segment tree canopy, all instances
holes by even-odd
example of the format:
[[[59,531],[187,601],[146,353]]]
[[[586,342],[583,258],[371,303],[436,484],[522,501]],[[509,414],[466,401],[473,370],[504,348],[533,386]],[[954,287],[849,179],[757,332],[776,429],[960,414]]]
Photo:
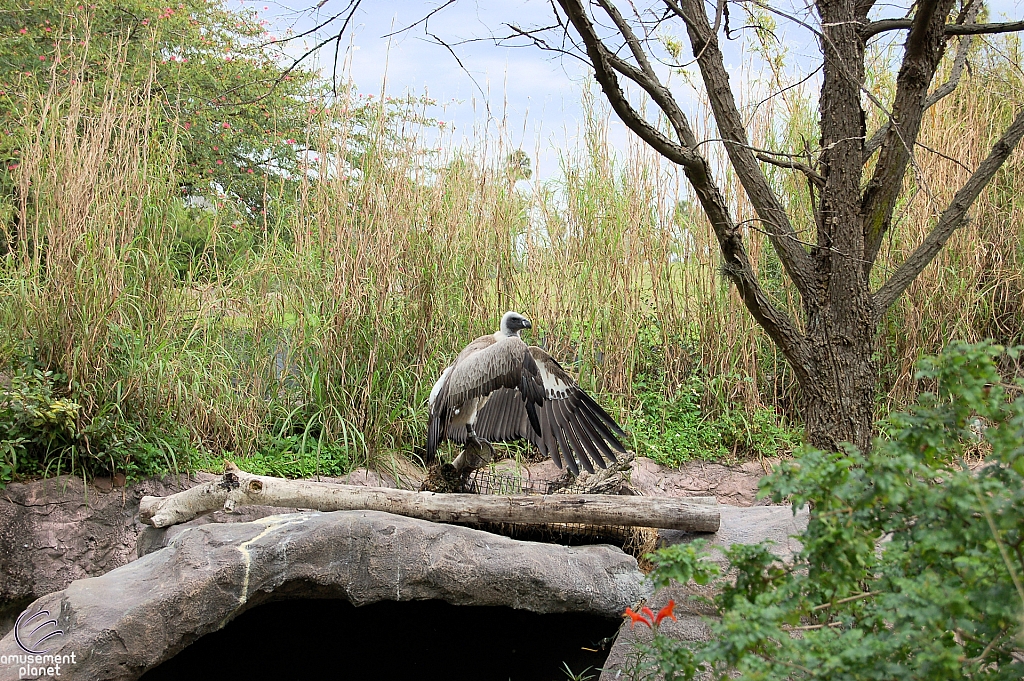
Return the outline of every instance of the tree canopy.
[[[260,221],[273,210],[272,197],[299,174],[307,132],[323,114],[324,83],[309,69],[288,67],[292,63],[255,9],[228,9],[221,1],[189,0],[164,4],[143,0],[80,2],[69,0],[32,0],[19,11],[0,14],[0,122],[6,133],[1,149],[9,171],[19,163],[18,150],[25,140],[12,139],[11,133],[48,88],[63,89],[76,82],[86,83],[93,101],[81,103],[88,108],[102,100],[110,86],[133,89],[135,96],[151,101],[156,134],[179,151],[173,170],[184,195],[217,196],[234,205],[241,219]]]

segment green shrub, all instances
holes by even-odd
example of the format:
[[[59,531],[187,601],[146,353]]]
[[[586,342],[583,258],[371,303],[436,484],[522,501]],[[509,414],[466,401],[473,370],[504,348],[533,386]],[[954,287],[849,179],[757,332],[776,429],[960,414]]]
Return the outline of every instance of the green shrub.
[[[90,402],[90,397],[76,395],[64,374],[39,368],[32,359],[23,359],[6,384],[0,386],[0,488],[13,480],[68,473],[89,477],[99,474],[122,472],[132,479],[179,470],[179,458],[184,452],[183,463],[187,464],[196,456],[188,442],[187,434],[170,424],[143,434],[134,429],[122,415],[116,403],[103,404],[89,417],[81,404]]]
[[[791,564],[780,563],[765,546],[734,546],[726,552],[736,579],[721,580],[715,601],[722,619],[712,625],[713,641],[694,647],[658,639],[664,650],[649,646],[635,677],[646,678],[670,659],[676,667],[665,678],[693,678],[701,667],[725,678],[756,679],[1019,679],[1024,677],[1022,622],[1024,607],[1024,383],[1005,385],[998,372],[995,360],[1020,353],[989,343],[973,345],[954,343],[938,357],[921,361],[917,376],[936,390],[922,395],[909,412],[896,414],[882,424],[882,436],[871,453],[809,451],[785,463],[761,484],[766,495],[812,509],[808,528],[799,538],[803,547]],[[690,545],[656,552],[655,581],[708,579],[709,571],[699,562],[700,546]],[[967,459],[980,453],[986,454],[984,467],[969,468]]]
[[[710,412],[702,407],[701,394],[707,382],[694,377],[671,397],[665,397],[663,386],[641,381],[637,386],[638,409],[631,415],[628,425],[638,454],[650,458],[660,464],[674,467],[691,460],[728,460],[776,456],[793,451],[801,441],[801,431],[787,424],[773,409],[759,408],[750,411],[741,405],[729,406]]]
[[[58,396],[57,381],[63,381],[64,376],[30,366],[19,369],[0,390],[0,484],[5,484],[21,474],[36,472],[74,444],[78,438],[78,422],[81,406],[71,398]]]

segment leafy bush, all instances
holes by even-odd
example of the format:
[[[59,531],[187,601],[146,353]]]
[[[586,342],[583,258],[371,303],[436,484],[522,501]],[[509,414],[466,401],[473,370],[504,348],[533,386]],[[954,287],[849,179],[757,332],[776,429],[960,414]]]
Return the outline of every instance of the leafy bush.
[[[715,601],[722,619],[712,625],[714,639],[700,648],[658,639],[664,650],[648,646],[647,670],[653,674],[661,664],[667,678],[692,679],[701,667],[723,677],[747,679],[1019,679],[1024,677],[1024,585],[1024,400],[1020,386],[1002,383],[995,361],[1004,353],[1014,359],[1019,352],[988,343],[973,345],[954,343],[938,357],[920,362],[917,378],[935,386],[935,392],[924,393],[907,413],[895,414],[882,425],[882,436],[871,453],[810,451],[782,464],[761,486],[776,501],[790,498],[795,508],[810,506],[813,512],[793,564],[781,564],[765,546],[735,546],[726,552],[736,579],[721,580]],[[710,580],[714,571],[700,561],[701,546],[689,545],[656,552],[655,581]],[[970,468],[965,457],[985,453],[985,466]]]
[[[105,404],[89,416],[81,404],[89,401],[88,396],[77,396],[68,386],[67,377],[61,373],[39,368],[31,359],[24,359],[7,383],[0,386],[0,488],[14,480],[35,476],[68,473],[87,476],[103,473],[124,472],[130,479],[178,470],[178,452],[186,452],[184,463],[190,462],[188,440],[170,426],[143,436],[128,424],[115,404]]]
[[[712,413],[702,408],[701,394],[707,382],[695,377],[670,397],[665,397],[662,385],[654,388],[642,381],[637,385],[639,408],[630,418],[629,428],[634,437],[638,453],[664,465],[676,466],[688,460],[775,457],[780,453],[793,451],[801,441],[801,432],[789,425],[772,409],[760,408],[749,411],[743,407],[731,408],[727,406]]]
[[[56,383],[64,377],[31,366],[17,371],[6,386],[0,388],[0,485],[9,482],[19,473],[30,472],[51,459],[51,455],[63,452],[76,441],[78,434],[77,424],[81,406],[74,400],[56,395]]]

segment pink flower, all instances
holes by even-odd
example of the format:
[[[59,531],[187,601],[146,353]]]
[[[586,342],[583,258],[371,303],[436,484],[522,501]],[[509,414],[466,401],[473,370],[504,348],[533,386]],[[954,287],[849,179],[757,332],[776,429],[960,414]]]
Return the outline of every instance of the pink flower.
[[[222,124],[222,128],[227,129],[229,129],[231,126],[229,122],[225,122]]]
[[[287,144],[296,144],[296,140],[294,139],[288,138],[290,139],[286,139],[285,142]]]
[[[223,165],[223,160],[219,159],[217,161],[216,159],[216,164],[219,165]]]
[[[142,23],[142,25],[146,26],[149,24],[149,20],[148,19],[144,19],[141,23]]]
[[[40,55],[39,58],[40,61],[45,61],[46,59],[45,55]]]
[[[27,33],[27,28],[23,27],[18,32],[23,35]]]
[[[185,122],[184,126],[185,130],[189,130],[190,129],[192,125],[191,122]]]
[[[218,151],[219,149],[219,147],[217,146],[212,146],[212,148],[214,151]]]
[[[247,169],[247,171],[248,174],[253,174],[254,172],[255,171],[251,168]]]

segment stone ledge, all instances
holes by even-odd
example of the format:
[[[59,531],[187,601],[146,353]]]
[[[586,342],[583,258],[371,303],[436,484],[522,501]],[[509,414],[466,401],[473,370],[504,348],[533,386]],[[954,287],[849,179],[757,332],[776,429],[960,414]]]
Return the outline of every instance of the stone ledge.
[[[791,560],[794,553],[800,550],[802,544],[792,537],[801,533],[807,527],[808,513],[806,507],[794,514],[790,506],[772,506],[740,507],[720,505],[722,525],[718,533],[705,535],[663,530],[659,534],[659,544],[663,546],[687,542],[702,538],[706,540],[713,560],[724,566],[724,558],[721,551],[734,544],[754,544],[771,540],[773,553],[784,561]],[[675,614],[677,621],[663,620],[661,631],[681,641],[706,642],[712,637],[708,622],[716,613],[710,603],[700,601],[696,597],[710,598],[715,595],[712,587],[689,584],[672,586],[658,591],[646,603],[656,612],[667,604],[670,599],[676,602]],[[638,641],[650,641],[651,633],[647,627],[624,624],[620,629],[601,674],[600,681],[619,681],[627,677],[625,673],[635,656],[634,643]]]
[[[215,631],[248,608],[275,598],[336,597],[358,605],[384,600],[438,599],[457,605],[501,605],[540,613],[581,612],[613,617],[649,594],[635,560],[612,546],[567,547],[518,541],[472,529],[437,524],[384,513],[354,512],[280,514],[245,523],[199,525],[180,532],[165,547],[101,576],[75,581],[64,590],[45,596],[34,603],[54,613],[64,634],[50,654],[76,654],[76,663],[67,678],[130,681],[167,659],[204,634]],[[0,655],[20,654],[13,632],[0,641]],[[0,667],[0,681],[17,678],[16,667]]]

